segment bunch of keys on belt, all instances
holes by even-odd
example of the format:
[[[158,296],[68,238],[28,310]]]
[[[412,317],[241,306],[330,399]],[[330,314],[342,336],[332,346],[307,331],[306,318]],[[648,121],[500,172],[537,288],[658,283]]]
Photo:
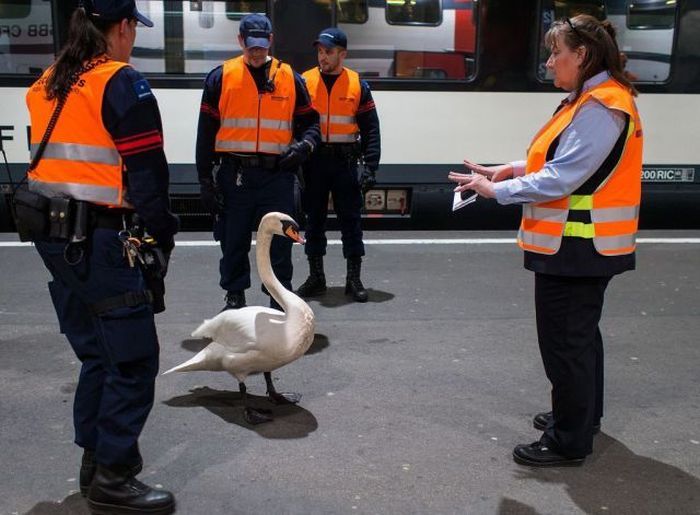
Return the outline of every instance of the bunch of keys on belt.
[[[127,259],[130,267],[133,268],[137,258],[141,264],[145,264],[144,260],[139,249],[141,242],[138,238],[132,236],[130,232],[124,229],[118,233],[118,238],[122,243],[124,248],[123,252]]]

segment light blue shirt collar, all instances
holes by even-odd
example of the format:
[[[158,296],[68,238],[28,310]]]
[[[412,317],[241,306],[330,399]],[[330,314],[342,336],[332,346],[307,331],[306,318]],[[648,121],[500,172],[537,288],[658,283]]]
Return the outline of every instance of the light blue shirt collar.
[[[586,80],[583,85],[582,92],[586,91],[604,82],[610,78],[610,73],[606,70],[604,70]],[[576,92],[571,92],[568,98],[571,102]]]

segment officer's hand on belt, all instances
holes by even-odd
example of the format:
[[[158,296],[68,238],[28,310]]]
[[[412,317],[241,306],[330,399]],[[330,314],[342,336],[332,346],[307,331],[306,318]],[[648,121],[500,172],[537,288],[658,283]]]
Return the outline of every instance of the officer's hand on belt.
[[[360,177],[360,187],[363,195],[368,191],[374,187],[376,183],[376,171],[377,167],[373,166],[365,165],[362,170]]]
[[[279,166],[283,170],[291,170],[295,169],[305,161],[308,159],[313,149],[312,145],[308,140],[303,140],[292,143],[280,156]]]
[[[213,215],[220,213],[223,209],[223,200],[213,181],[204,179],[200,181],[200,187],[201,199],[205,209]]]

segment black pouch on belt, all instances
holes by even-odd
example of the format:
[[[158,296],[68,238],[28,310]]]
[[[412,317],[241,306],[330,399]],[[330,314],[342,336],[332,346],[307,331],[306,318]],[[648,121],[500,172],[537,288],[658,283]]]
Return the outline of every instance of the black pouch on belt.
[[[29,190],[27,184],[22,184],[15,191],[12,201],[12,211],[20,240],[24,242],[40,240],[44,239],[48,234],[48,221],[49,199],[35,192]]]
[[[53,197],[49,199],[49,237],[54,238],[67,240],[71,236],[72,230],[72,212],[73,202],[71,198],[57,197]]]

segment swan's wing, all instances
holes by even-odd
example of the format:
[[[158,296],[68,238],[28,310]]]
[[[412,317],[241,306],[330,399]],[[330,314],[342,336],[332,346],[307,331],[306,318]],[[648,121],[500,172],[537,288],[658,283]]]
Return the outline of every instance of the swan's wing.
[[[214,320],[218,319],[217,326],[211,337],[229,351],[236,353],[244,353],[253,350],[265,351],[283,338],[285,314],[271,308],[251,306],[235,310],[228,310],[219,314]]]

